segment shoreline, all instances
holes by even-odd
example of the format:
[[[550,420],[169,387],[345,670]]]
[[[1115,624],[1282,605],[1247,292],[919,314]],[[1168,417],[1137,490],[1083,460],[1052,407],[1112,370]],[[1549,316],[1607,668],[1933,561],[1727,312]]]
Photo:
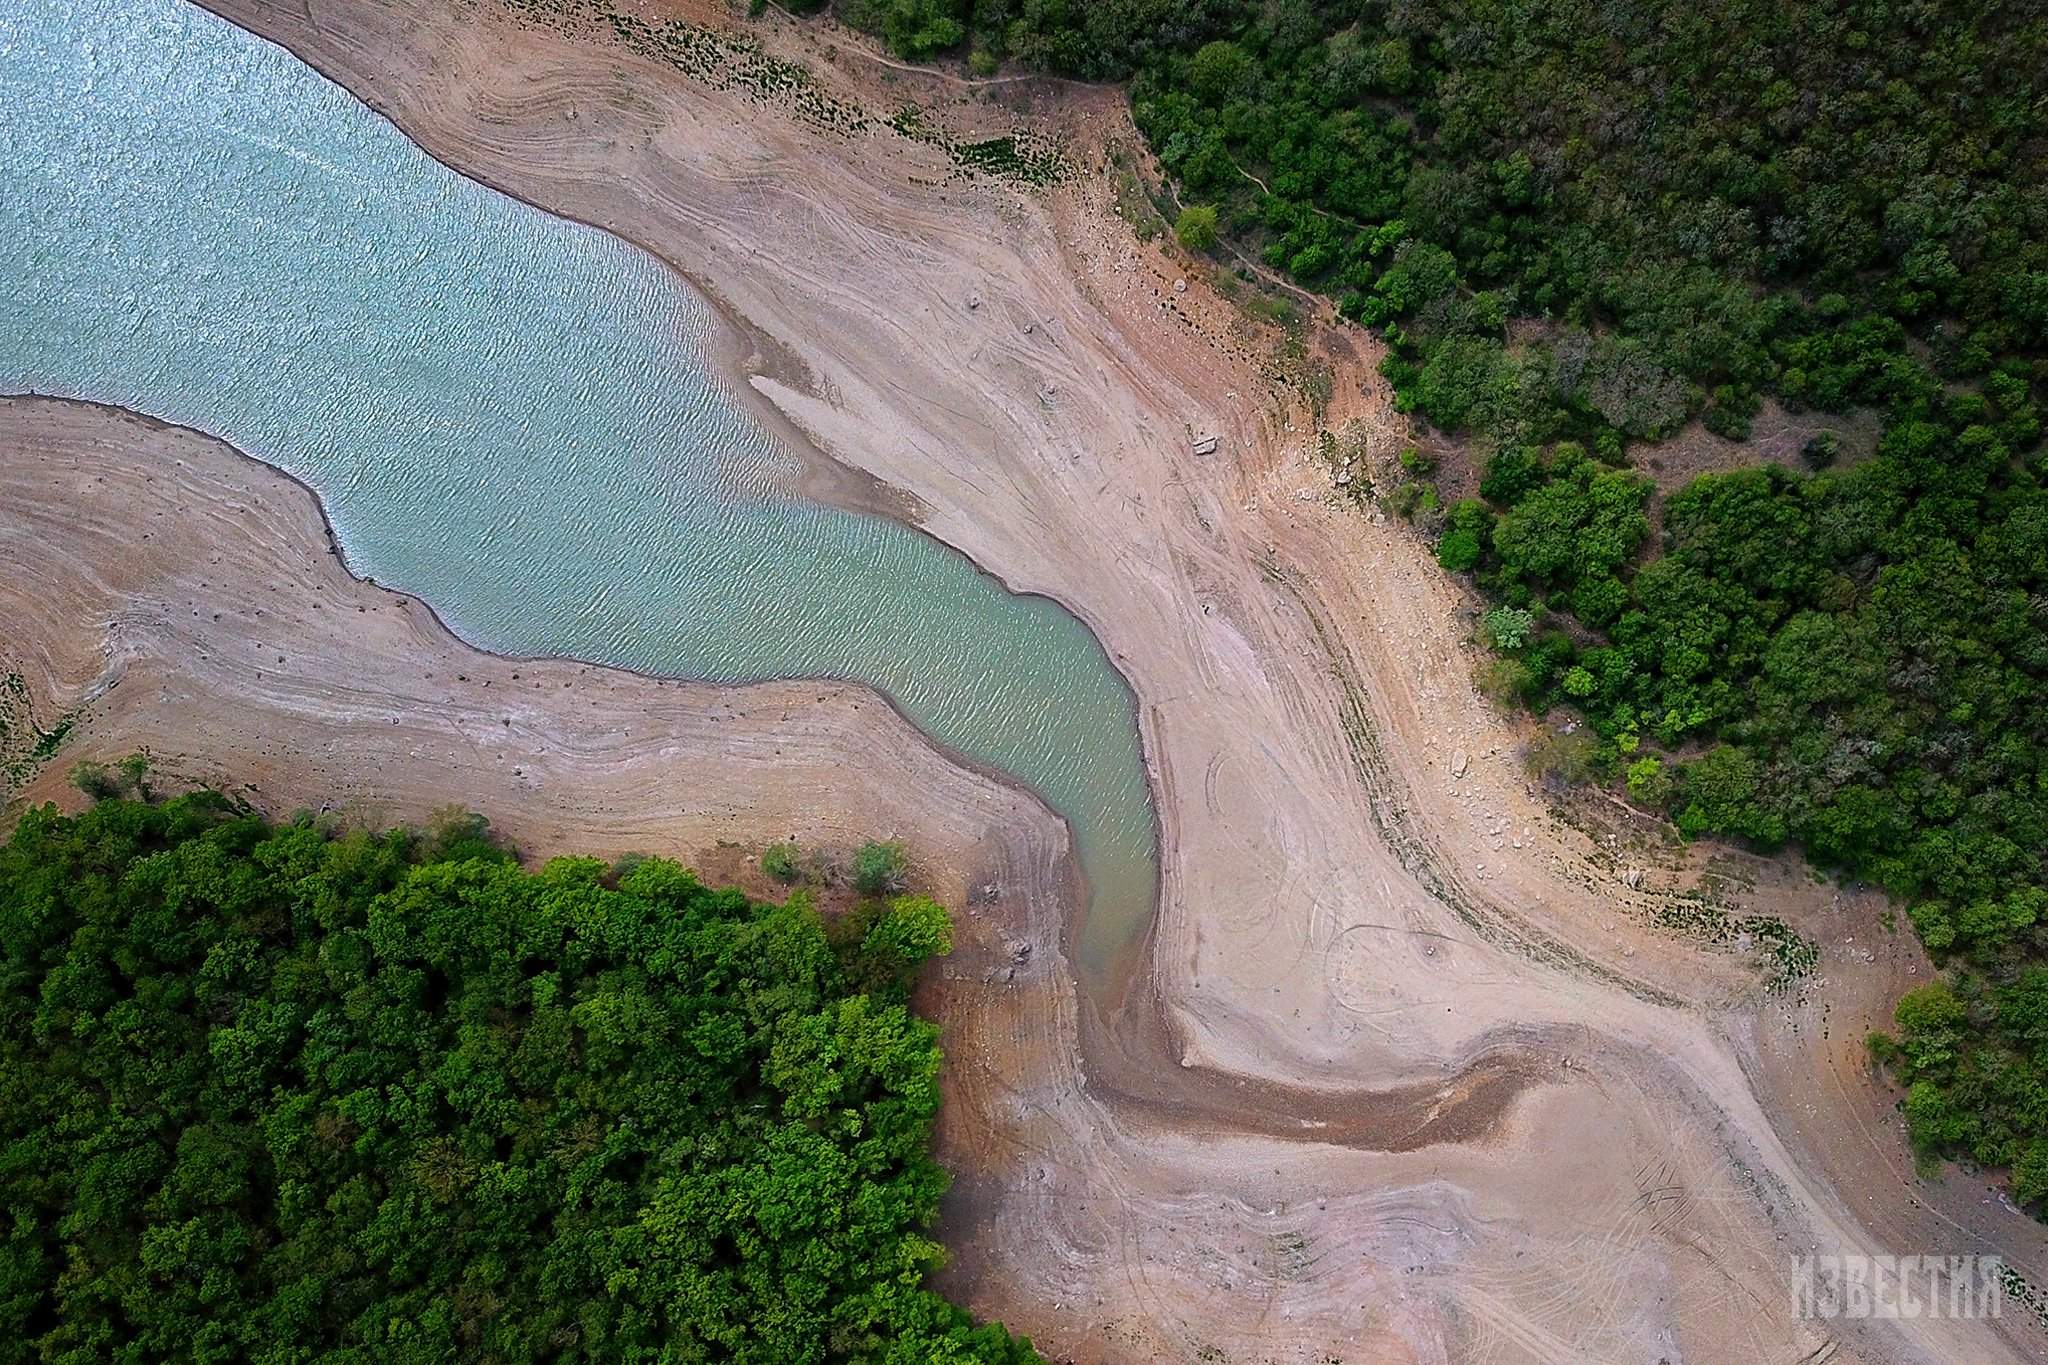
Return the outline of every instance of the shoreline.
[[[319,64],[213,8],[206,0],[192,0],[199,8],[302,63],[383,122],[421,154],[448,172],[538,212],[605,235],[656,262],[706,305],[713,319],[699,359],[725,396],[780,441],[797,460],[801,473],[787,495],[856,514],[888,519],[965,562],[1009,597],[1047,601],[1087,631],[1125,694],[1145,776],[1155,871],[1164,863],[1165,831],[1161,820],[1158,775],[1145,734],[1138,691],[1103,640],[1100,624],[1055,591],[1020,589],[965,548],[926,526],[924,504],[916,495],[836,455],[750,382],[758,375],[814,395],[816,379],[803,361],[764,329],[748,319],[700,273],[615,225],[542,204],[491,176],[451,163],[417,141],[389,111],[342,82]],[[1154,896],[1135,935],[1117,951],[1124,958],[1147,942],[1160,908],[1156,883]],[[1109,996],[1124,997],[1131,983],[1105,979],[1096,986]],[[1076,941],[1092,903],[1085,892],[1071,932]],[[998,770],[933,739],[963,763]],[[861,683],[885,698],[900,715],[903,709],[880,689]],[[1004,779],[1030,789],[1030,784],[1004,771]]]
[[[862,681],[829,675],[798,675],[725,682],[652,672],[629,665],[600,662],[571,655],[518,654],[476,642],[451,625],[429,598],[358,573],[352,566],[322,494],[311,483],[283,467],[245,451],[221,435],[118,404],[67,395],[0,391],[0,410],[13,403],[68,405],[139,423],[151,430],[186,434],[219,445],[250,464],[282,478],[304,495],[321,523],[324,550],[350,580],[416,606],[452,640],[479,656],[514,665],[573,664],[656,683],[743,693],[777,688],[789,684],[820,683],[857,691],[880,702],[947,764],[1011,791],[1044,807],[1065,833],[1070,847],[1074,844],[1071,822],[1030,785],[1000,767],[966,754],[923,730],[887,691]],[[1086,896],[1086,874],[1076,855],[1070,873],[1078,895]]]

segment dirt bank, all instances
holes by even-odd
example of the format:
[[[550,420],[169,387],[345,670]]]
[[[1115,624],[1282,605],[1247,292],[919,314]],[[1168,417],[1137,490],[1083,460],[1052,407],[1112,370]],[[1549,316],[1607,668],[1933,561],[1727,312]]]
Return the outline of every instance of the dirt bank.
[[[1762,997],[1755,959],[1655,925],[1678,893],[1704,884],[1735,905],[1834,929],[1870,911],[1762,864],[1707,867],[1640,832],[1563,824],[1523,780],[1515,754],[1524,737],[1472,693],[1463,601],[1405,536],[1335,498],[1299,405],[1272,380],[1288,363],[1277,338],[1242,316],[1115,216],[1104,162],[1131,146],[1115,97],[1064,90],[1058,110],[1018,115],[987,100],[1045,101],[1033,82],[975,90],[882,67],[779,19],[748,30],[815,74],[797,103],[732,76],[750,57],[688,70],[621,47],[606,28],[521,24],[488,4],[219,0],[222,12],[287,45],[385,112],[428,151],[469,174],[642,243],[702,280],[792,367],[756,373],[750,387],[835,457],[914,498],[924,525],[1019,588],[1057,596],[1092,626],[1137,690],[1163,830],[1163,897],[1144,982],[1164,1010],[1164,1037],[1114,1034],[1134,1058],[1212,1075],[1265,1117],[1268,1136],[1226,1133],[1167,1107],[1115,1106],[1084,1085],[1074,994],[1049,946],[991,994],[971,972],[946,986],[965,1064],[945,1136],[971,1173],[953,1210],[961,1292],[1075,1358],[1438,1360],[2002,1360],[2041,1346],[2024,1322],[1808,1324],[1789,1319],[1785,1257],[1798,1250],[2005,1251],[2038,1282],[2048,1277],[2039,1230],[1955,1180],[1923,1186],[1903,1166],[1858,1161],[1816,1139],[1881,1111],[1883,1101],[1827,1021],[1835,999],[1868,1004],[1912,955],[1888,944],[1882,962],[1832,948],[1789,1004]],[[1541,1075],[1485,1129],[1388,1152],[1340,1148],[1271,1124],[1276,1097],[1438,1089],[1448,1108],[1477,1061]],[[1085,174],[1050,192],[961,177],[942,140],[907,137],[885,115],[910,100],[963,138],[1046,119]],[[1332,345],[1334,416],[1379,417],[1357,334]],[[820,96],[880,113],[857,127],[816,116]],[[1191,456],[1191,435],[1219,435],[1217,455]]]

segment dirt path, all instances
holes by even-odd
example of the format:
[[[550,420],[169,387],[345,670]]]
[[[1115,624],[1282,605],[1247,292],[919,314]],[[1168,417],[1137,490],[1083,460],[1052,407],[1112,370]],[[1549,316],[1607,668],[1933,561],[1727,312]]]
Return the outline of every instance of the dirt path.
[[[630,53],[603,31],[518,24],[489,4],[218,0],[218,8],[341,80],[450,165],[556,211],[617,230],[704,282],[786,364],[752,374],[751,389],[834,456],[915,498],[924,525],[1018,587],[1059,597],[1093,627],[1137,689],[1163,829],[1163,897],[1135,1016],[1109,1021],[1085,1069],[1182,1070],[1193,1094],[1238,1084],[1268,1135],[1234,1132],[1171,1105],[1116,1104],[1085,1083],[1082,1017],[1047,918],[1025,916],[1035,951],[985,981],[970,962],[939,990],[956,1032],[947,1153],[968,1171],[951,1210],[957,1291],[1075,1359],[1717,1361],[2022,1359],[2043,1344],[2028,1323],[1804,1323],[1790,1319],[1786,1258],[1797,1251],[2004,1251],[2039,1283],[2048,1277],[2040,1230],[1956,1178],[1929,1185],[1877,1157],[1885,1104],[1838,1027],[1921,964],[1894,943],[1875,962],[1833,948],[1797,997],[1761,1000],[1754,958],[1652,926],[1691,887],[1870,942],[1873,910],[1762,864],[1705,867],[1626,830],[1588,834],[1558,820],[1520,775],[1518,733],[1473,694],[1464,602],[1405,535],[1336,499],[1298,407],[1272,385],[1277,341],[1122,227],[1100,175],[1041,193],[959,178],[943,147],[897,134],[879,117],[853,133],[737,82]],[[1086,168],[1132,136],[1114,95],[1064,91],[1055,115],[1018,115],[948,85],[832,59],[817,31],[776,20],[752,29],[843,105],[884,111],[921,98],[930,123],[977,137],[1052,116]],[[1495,1123],[1388,1151],[1341,1147],[1273,1122],[1276,1097],[1436,1089],[1448,1109],[1487,1065],[1532,1077]],[[1357,335],[1328,342],[1338,378],[1333,416],[1380,417]],[[1223,438],[1216,457],[1187,453],[1198,432]]]

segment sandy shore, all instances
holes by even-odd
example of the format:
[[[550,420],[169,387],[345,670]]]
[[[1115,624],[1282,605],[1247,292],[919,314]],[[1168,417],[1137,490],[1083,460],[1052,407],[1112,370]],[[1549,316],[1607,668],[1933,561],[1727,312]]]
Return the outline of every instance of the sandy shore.
[[[1272,383],[1278,339],[1245,318],[1116,218],[1100,174],[1042,193],[953,178],[943,150],[876,128],[852,135],[625,50],[605,34],[526,26],[488,5],[218,0],[217,9],[294,50],[384,112],[434,156],[543,206],[617,231],[692,273],[750,325],[754,352],[798,360],[756,368],[750,388],[843,464],[900,491],[923,525],[1020,589],[1055,595],[1093,627],[1137,691],[1163,831],[1163,896],[1143,981],[1165,1024],[1105,1032],[1128,1068],[1181,1069],[1202,1107],[1122,1103],[1083,1070],[1079,1008],[1058,950],[1056,893],[998,892],[1035,948],[1021,968],[962,957],[939,988],[955,1069],[943,1138],[964,1179],[951,1210],[956,1293],[1076,1359],[1479,1360],[2006,1360],[2040,1352],[2044,1338],[2014,1311],[2001,1323],[1808,1323],[1791,1319],[1786,1258],[1802,1251],[2003,1251],[2036,1282],[2048,1282],[2041,1230],[1960,1177],[1915,1179],[1888,1106],[1857,1054],[1862,1022],[1925,963],[1875,926],[1875,906],[1753,860],[1680,855],[1630,823],[1582,830],[1528,788],[1515,755],[1525,736],[1472,693],[1466,604],[1405,535],[1336,498],[1299,405]],[[752,29],[842,100],[885,111],[913,98],[962,134],[1008,130],[1020,117],[954,84],[887,69],[778,20]],[[1819,971],[1794,992],[1766,997],[1755,958],[1654,926],[1675,895],[1701,887],[1828,937]],[[1482,1126],[1339,1145],[1324,1108],[1394,1093],[1426,1115],[1468,1103],[1471,1077],[1512,1072],[1516,1097]],[[1089,169],[1132,138],[1115,96],[1065,90],[1056,118]],[[1336,417],[1383,423],[1357,333],[1332,342]],[[730,728],[693,731],[741,790],[766,750]],[[971,842],[902,809],[917,842],[948,857]],[[420,772],[418,796],[447,784],[431,758],[392,753],[387,768]],[[1259,1122],[1222,1124],[1212,1103],[1232,1086]],[[1053,858],[1042,840],[1033,855],[959,854],[969,867]],[[871,698],[853,729],[903,727]],[[589,846],[635,842],[592,819]],[[1223,438],[1216,457],[1188,454],[1195,432]],[[426,690],[397,699],[435,715]]]
[[[501,658],[458,641],[420,600],[354,579],[335,550],[315,498],[292,479],[201,434],[98,405],[22,398],[0,400],[0,613],[10,624],[0,671],[21,675],[37,728],[74,722],[57,760],[36,767],[6,802],[80,801],[67,780],[70,765],[146,750],[165,782],[217,785],[277,814],[319,803],[365,823],[413,822],[452,802],[488,812],[497,830],[531,857],[652,851],[711,861],[719,848],[793,837],[812,849],[843,851],[870,837],[912,836],[957,903],[985,864],[1031,861],[1030,894],[1062,902],[1068,857],[1065,826],[1031,795],[957,764],[869,690],[828,682],[779,682],[732,688],[683,683],[566,661]]]

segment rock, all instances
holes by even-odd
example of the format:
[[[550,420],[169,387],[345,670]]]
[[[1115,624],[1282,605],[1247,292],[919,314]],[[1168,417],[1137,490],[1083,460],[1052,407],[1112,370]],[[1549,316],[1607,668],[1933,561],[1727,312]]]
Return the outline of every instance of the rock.
[[[1628,869],[1624,876],[1625,883],[1632,889],[1639,888],[1642,884],[1646,876],[1646,870],[1639,868]]]
[[[1027,942],[1019,942],[1012,945],[1010,955],[1014,961],[1021,963],[1028,959],[1032,952],[1032,945]]]
[[[1451,768],[1454,775],[1462,777],[1467,770],[1469,762],[1469,755],[1463,748],[1454,749],[1451,761]]]
[[[967,307],[971,310],[977,310],[981,306],[982,300],[978,294],[971,294],[967,300]]]
[[[1173,287],[1175,294],[1184,294],[1187,290],[1187,281],[1183,278],[1175,281]]]

